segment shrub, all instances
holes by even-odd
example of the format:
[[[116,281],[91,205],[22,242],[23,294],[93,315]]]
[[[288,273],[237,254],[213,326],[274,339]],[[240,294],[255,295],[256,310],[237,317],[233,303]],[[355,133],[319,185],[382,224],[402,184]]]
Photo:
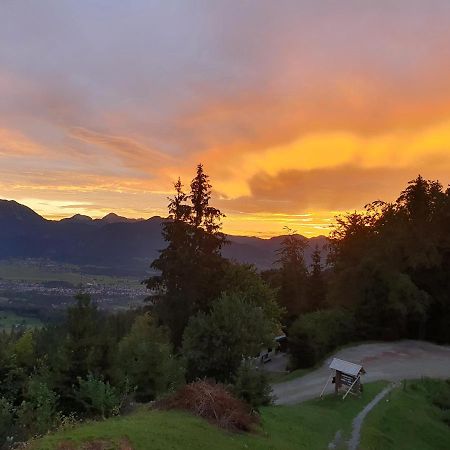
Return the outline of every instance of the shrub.
[[[222,428],[232,431],[250,431],[258,421],[258,417],[252,413],[250,407],[244,402],[234,396],[223,384],[204,381],[198,381],[186,385],[166,399],[159,401],[156,405],[157,408],[170,410],[174,409],[186,411],[203,418],[213,423]]]
[[[118,411],[121,400],[120,395],[115,388],[110,385],[109,383],[95,377],[91,374],[89,374],[86,379],[78,378],[79,386],[75,391],[75,396],[77,399],[84,407],[89,414],[95,415],[99,415],[103,418],[110,417],[113,413]]]
[[[425,392],[429,402],[439,409],[440,416],[443,422],[450,426],[450,379],[444,380],[440,380],[427,378],[423,378],[419,381],[414,382],[410,385],[412,390]]]
[[[236,396],[249,404],[252,408],[257,409],[261,406],[272,404],[272,389],[269,383],[267,375],[264,371],[255,366],[253,362],[249,360],[245,360],[242,364],[237,373],[232,389]]]
[[[432,395],[432,400],[433,404],[439,408],[444,411],[450,411],[450,379],[445,382],[440,382],[438,386],[439,386]]]
[[[177,358],[173,354],[168,335],[165,329],[157,326],[150,315],[145,314],[136,318],[129,334],[120,341],[116,363],[115,378],[117,386],[123,384],[126,379],[135,390],[136,401],[145,402],[153,400],[159,395],[174,389],[184,382],[184,369]]]
[[[13,426],[13,408],[11,404],[4,398],[0,398],[0,449],[11,434]]]
[[[25,399],[19,407],[17,411],[17,423],[22,432],[26,436],[32,436],[44,434],[53,428],[57,424],[58,420],[57,404],[58,398],[57,394],[53,391],[44,383],[38,380],[30,379],[27,388]]]
[[[442,420],[446,425],[450,426],[450,409],[448,409],[442,412]]]
[[[423,378],[419,381],[413,383],[413,387],[417,390],[421,389],[425,391],[429,400],[430,400],[433,405],[437,407],[443,411],[450,410],[450,379],[445,381],[432,379],[428,378]]]
[[[349,342],[352,338],[354,326],[352,314],[347,311],[339,309],[331,310],[318,311],[307,314],[301,316],[294,322],[289,331],[289,349],[291,369],[310,367],[314,365],[328,353],[339,346]]]
[[[187,362],[187,373],[190,380],[198,378],[209,377],[222,382],[232,382],[242,362],[242,358],[253,356],[258,353],[264,345],[271,345],[274,334],[274,324],[267,316],[261,307],[251,304],[238,294],[224,294],[214,302],[211,310],[208,314],[201,312],[191,318],[184,332],[182,352]]]

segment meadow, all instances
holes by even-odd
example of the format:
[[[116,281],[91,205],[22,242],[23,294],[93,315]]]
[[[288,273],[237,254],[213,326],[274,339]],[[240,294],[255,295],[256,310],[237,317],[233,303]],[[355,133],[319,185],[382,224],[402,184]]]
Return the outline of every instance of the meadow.
[[[17,314],[11,311],[4,311],[0,310],[0,331],[5,331],[9,332],[13,327],[18,326],[28,328],[34,328],[42,326],[42,322],[38,318],[34,317],[29,317]]]
[[[409,450],[413,449],[428,450],[446,450],[450,448],[450,379],[446,382],[426,379],[420,381],[404,382],[402,386],[396,389],[369,414],[363,428],[361,443],[361,448],[367,450]]]
[[[45,437],[32,445],[32,450],[55,450],[61,442],[71,442],[77,447],[88,441],[108,441],[112,443],[118,443],[125,437],[130,441],[133,449],[138,450],[150,449],[159,450],[182,450],[213,449],[217,450],[236,449],[253,449],[258,450],[281,449],[289,450],[300,449],[323,449],[332,441],[337,430],[342,430],[343,434],[349,433],[353,417],[386,385],[382,382],[367,385],[362,398],[351,397],[345,400],[331,396],[292,406],[269,406],[261,409],[261,427],[252,434],[236,434],[223,431],[203,420],[181,412],[154,411],[143,408],[130,415],[99,422],[92,422]]]
[[[6,260],[0,261],[0,280],[16,281],[41,282],[57,281],[70,283],[76,286],[84,284],[92,283],[104,285],[122,285],[139,287],[140,281],[139,279],[128,277],[122,277],[91,273],[87,269],[76,265],[68,264],[61,264],[43,260],[36,259],[27,261],[19,260]],[[92,267],[92,272],[99,268]]]
[[[326,449],[338,431],[342,432],[338,448],[344,449],[350,436],[352,420],[374,396],[387,385],[383,381],[366,385],[362,398],[350,397],[343,401],[341,397],[330,396],[291,406],[269,406],[261,409],[261,426],[252,434],[234,434],[223,431],[203,420],[181,412],[153,411],[143,407],[133,414],[98,422],[91,422],[47,436],[32,443],[32,450],[57,450],[62,442],[69,448],[79,449],[88,442],[108,443],[110,449],[119,448],[124,439],[135,450],[151,449],[156,450],[188,450],[213,449],[218,450],[241,449],[270,450]],[[410,382],[393,390],[390,395],[380,402],[367,417],[362,430],[361,448],[365,450],[415,449],[428,450],[447,450],[450,445],[450,428],[444,421],[443,412],[431,402],[429,383],[438,391],[449,384],[441,381],[426,380],[417,382]]]

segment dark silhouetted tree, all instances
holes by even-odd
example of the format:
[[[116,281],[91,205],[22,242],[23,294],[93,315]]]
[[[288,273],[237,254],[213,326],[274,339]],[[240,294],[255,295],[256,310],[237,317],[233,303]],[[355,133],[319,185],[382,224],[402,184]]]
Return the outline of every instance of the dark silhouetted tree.
[[[312,261],[308,278],[308,310],[314,311],[323,308],[325,304],[326,290],[325,278],[322,263],[321,252],[317,244],[312,255]]]
[[[278,273],[278,281],[279,285],[278,294],[278,300],[281,306],[283,306],[287,312],[286,317],[288,322],[292,321],[299,314],[308,310],[307,297],[307,270],[304,258],[304,251],[307,245],[304,239],[288,228],[289,234],[284,237],[281,243],[281,247],[278,251],[278,258],[277,262],[280,267]]]
[[[190,316],[201,310],[207,311],[212,301],[219,296],[221,289],[221,281],[226,262],[220,252],[226,241],[225,236],[221,231],[221,219],[224,215],[220,211],[210,205],[212,187],[202,165],[198,164],[195,176],[190,185],[190,194],[185,193],[180,179],[175,184],[175,196],[169,199],[169,217],[163,226],[163,235],[167,245],[150,267],[159,273],[149,278],[145,283],[152,293],[148,300],[162,322],[169,327],[174,344],[179,347],[184,329]]]

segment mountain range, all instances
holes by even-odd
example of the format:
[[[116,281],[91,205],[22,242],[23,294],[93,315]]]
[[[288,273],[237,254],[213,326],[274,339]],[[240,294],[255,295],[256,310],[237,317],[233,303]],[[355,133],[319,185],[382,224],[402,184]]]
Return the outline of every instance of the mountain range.
[[[162,224],[166,219],[157,216],[146,219],[130,219],[111,213],[100,219],[93,219],[88,216],[77,214],[72,217],[59,220],[47,220],[28,207],[14,201],[0,200],[0,259],[8,259],[45,258],[56,262],[78,264],[92,272],[141,276],[149,271],[149,263],[158,256],[158,251],[166,246],[162,236]],[[227,235],[230,243],[222,250],[224,256],[242,263],[250,263],[262,270],[272,268],[283,236],[264,239],[256,237]],[[309,263],[312,252],[317,244],[321,249],[327,242],[327,238],[323,236],[304,238],[308,244],[305,253],[305,260]]]

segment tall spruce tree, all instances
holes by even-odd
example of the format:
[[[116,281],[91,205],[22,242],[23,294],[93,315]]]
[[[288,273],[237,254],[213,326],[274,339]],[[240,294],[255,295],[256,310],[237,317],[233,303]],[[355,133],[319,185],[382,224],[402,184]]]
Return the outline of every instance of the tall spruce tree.
[[[64,411],[76,410],[81,407],[73,397],[73,387],[77,382],[78,377],[83,378],[90,373],[97,375],[103,373],[105,368],[103,353],[103,341],[102,337],[103,325],[98,309],[93,303],[89,294],[79,293],[75,298],[76,304],[67,309],[67,318],[64,324],[65,336],[61,346],[55,350],[55,361],[57,365],[51,369],[56,372],[55,386],[60,398]]]
[[[287,322],[290,322],[303,312],[307,311],[308,308],[306,292],[307,284],[307,270],[304,258],[304,251],[307,245],[304,239],[293,231],[287,228],[289,233],[282,240],[280,249],[278,251],[278,258],[277,262],[280,266],[278,280],[279,284],[278,297],[279,303],[287,310]]]
[[[311,311],[314,311],[323,308],[325,303],[326,291],[325,279],[323,271],[322,263],[321,252],[317,244],[312,255],[312,261],[309,274],[308,281],[308,306]]]
[[[210,205],[212,187],[208,176],[204,171],[202,164],[198,164],[195,176],[190,185],[190,193],[185,193],[180,178],[174,185],[176,194],[168,201],[169,216],[163,227],[163,236],[168,245],[152,263],[151,268],[160,273],[146,280],[146,285],[152,292],[148,299],[162,322],[170,328],[173,342],[177,347],[181,344],[182,334],[190,316],[199,311],[207,311],[212,301],[220,295],[221,283],[226,261],[221,255],[221,249],[226,242],[225,236],[221,231],[221,220],[224,215],[217,209]]]

